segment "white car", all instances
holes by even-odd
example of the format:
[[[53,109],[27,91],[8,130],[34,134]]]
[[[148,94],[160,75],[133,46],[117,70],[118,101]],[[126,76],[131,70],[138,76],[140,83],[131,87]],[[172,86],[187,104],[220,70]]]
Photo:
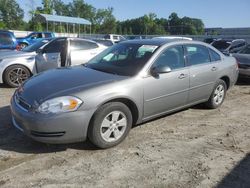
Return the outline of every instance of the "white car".
[[[78,38],[61,37],[55,39],[51,41],[41,49],[39,51],[35,58],[36,64],[36,68],[34,73],[39,73],[45,71],[49,69],[61,67],[72,66],[83,64],[87,62],[95,56],[107,48],[108,47],[90,40]]]
[[[21,51],[7,50],[9,51],[1,51],[0,54],[0,83],[4,83],[11,87],[17,87],[30,77],[32,76],[34,70],[36,51],[41,47],[45,45],[50,41],[46,39],[35,43],[25,48]]]
[[[113,34],[108,34],[104,36],[104,39],[109,40],[113,43],[113,44],[118,43],[121,41],[123,41],[127,39],[121,35]]]

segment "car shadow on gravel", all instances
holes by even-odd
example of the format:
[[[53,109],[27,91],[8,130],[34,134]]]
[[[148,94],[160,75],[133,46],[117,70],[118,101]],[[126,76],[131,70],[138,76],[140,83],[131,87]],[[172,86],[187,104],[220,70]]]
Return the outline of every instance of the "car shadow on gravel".
[[[220,188],[249,188],[250,186],[250,153],[248,153],[245,157],[245,158],[240,161],[227,176],[225,176],[221,182],[215,187]]]
[[[37,142],[24,135],[12,125],[11,120],[11,114],[9,105],[4,107],[0,107],[0,150],[11,151],[22,153],[33,154],[50,153],[64,151],[68,149],[85,150],[99,150],[93,145],[87,141],[87,142],[72,144],[53,145],[49,144],[45,144]]]
[[[244,86],[247,85],[245,86],[250,85],[250,78],[243,78],[239,77],[237,81],[236,85],[243,86]]]
[[[10,87],[4,84],[0,84],[0,88],[10,88]]]

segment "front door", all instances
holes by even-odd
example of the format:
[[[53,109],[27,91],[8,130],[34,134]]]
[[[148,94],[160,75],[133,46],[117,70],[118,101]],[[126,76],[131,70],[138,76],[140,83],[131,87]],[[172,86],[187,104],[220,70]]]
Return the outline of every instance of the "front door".
[[[150,118],[181,107],[187,104],[188,93],[189,85],[189,69],[185,66],[184,55],[184,51],[182,46],[178,45],[179,46],[173,46],[166,49],[162,51],[162,52],[153,64],[151,68],[152,69],[159,66],[166,65],[171,68],[171,72],[157,75],[159,76],[149,76],[144,79],[144,119]]]
[[[53,41],[44,47],[41,51],[36,57],[36,67],[37,73],[50,69],[57,68],[63,66],[65,66],[67,55],[67,40],[65,39],[59,39]]]

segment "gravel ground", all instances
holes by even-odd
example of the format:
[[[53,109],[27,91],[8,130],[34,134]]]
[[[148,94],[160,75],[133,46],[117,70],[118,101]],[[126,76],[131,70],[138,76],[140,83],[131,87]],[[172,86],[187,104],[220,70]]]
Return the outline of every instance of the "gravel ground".
[[[250,82],[242,82],[230,90],[222,107],[215,110],[210,110],[197,106],[157,119],[133,128],[125,141],[116,147],[105,150],[98,150],[89,143],[82,143],[67,145],[47,145],[36,142],[28,138],[12,127],[9,102],[14,90],[0,84],[0,187],[124,187],[203,187],[230,187],[234,188],[241,187],[250,187],[250,90]]]

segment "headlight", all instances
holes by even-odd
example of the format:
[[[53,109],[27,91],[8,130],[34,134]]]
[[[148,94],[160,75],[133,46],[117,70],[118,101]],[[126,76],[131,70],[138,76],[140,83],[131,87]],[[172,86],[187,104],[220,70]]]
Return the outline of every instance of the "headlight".
[[[45,114],[53,113],[58,114],[58,113],[71,112],[77,110],[83,102],[79,99],[75,97],[71,96],[62,96],[64,97],[60,97],[48,100],[42,103],[38,108],[38,112]]]

